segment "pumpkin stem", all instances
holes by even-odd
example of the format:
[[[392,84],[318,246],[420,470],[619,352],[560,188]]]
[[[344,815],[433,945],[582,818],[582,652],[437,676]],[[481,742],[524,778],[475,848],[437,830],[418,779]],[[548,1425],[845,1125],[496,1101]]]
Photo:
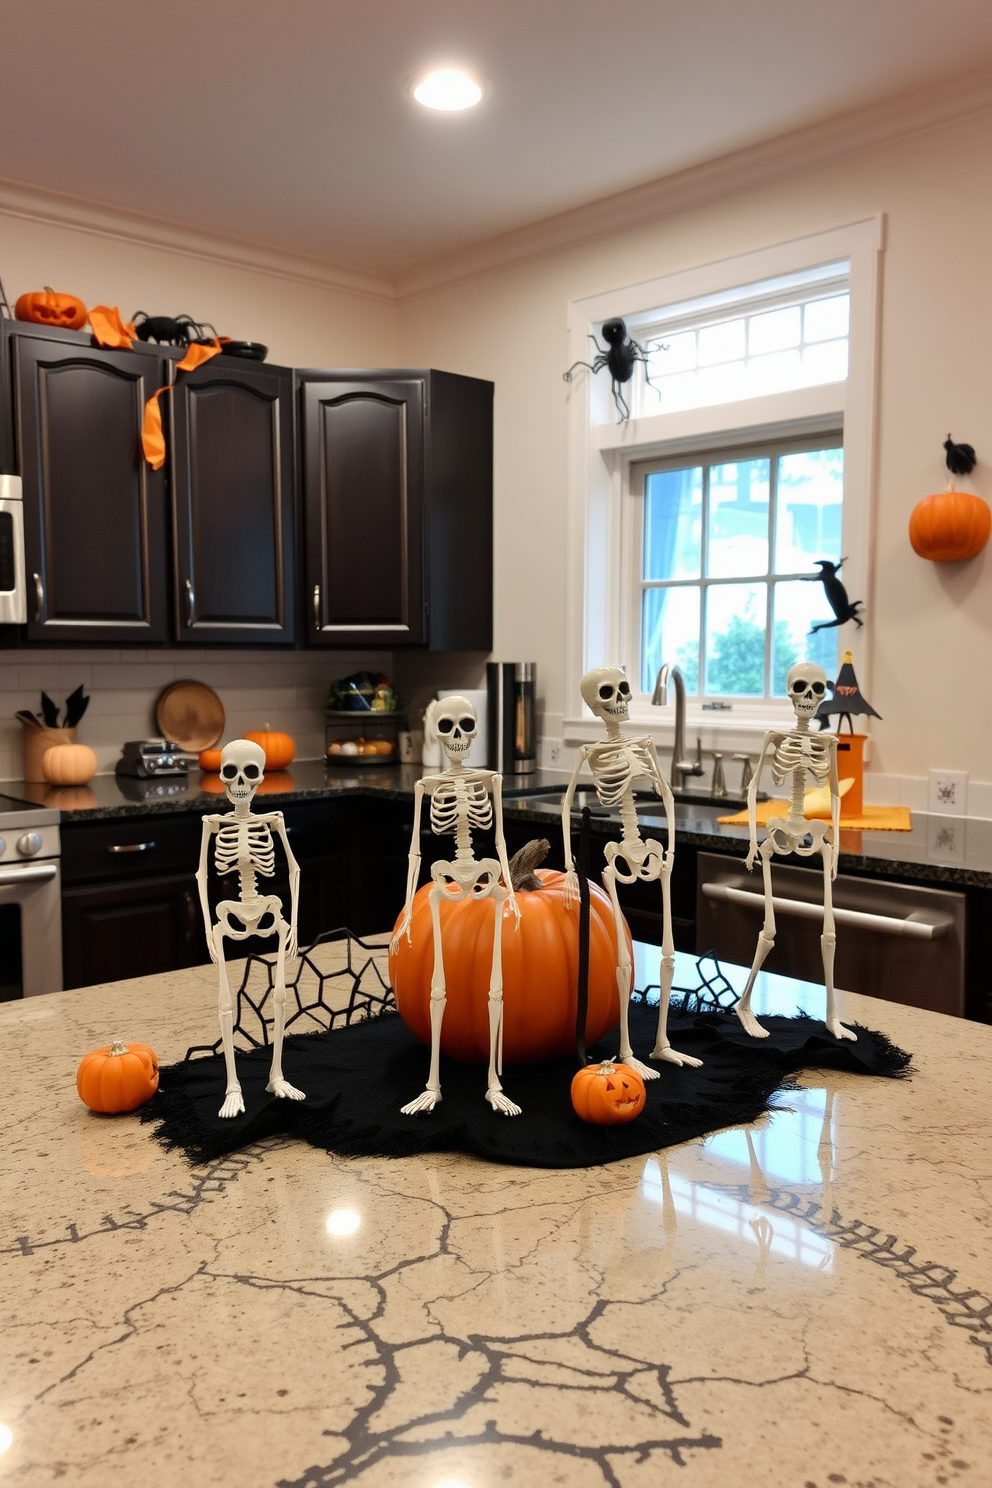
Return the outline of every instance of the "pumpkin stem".
[[[122,1041],[118,1040],[114,1040],[111,1045],[109,1052],[109,1056],[122,1056],[128,1053],[128,1045]]]
[[[550,843],[545,839],[533,839],[524,845],[509,861],[510,884],[514,892],[521,890],[541,890],[543,883],[534,870],[544,861],[550,850]]]

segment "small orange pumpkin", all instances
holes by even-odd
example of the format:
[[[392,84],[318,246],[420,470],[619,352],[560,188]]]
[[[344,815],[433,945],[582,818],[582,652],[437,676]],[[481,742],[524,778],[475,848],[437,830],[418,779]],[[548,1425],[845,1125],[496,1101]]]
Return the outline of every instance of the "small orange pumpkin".
[[[85,786],[96,775],[98,764],[96,753],[84,744],[64,743],[51,746],[45,752],[42,762],[42,772],[47,782],[57,786]]]
[[[285,770],[295,757],[295,745],[293,739],[287,733],[270,730],[266,724],[266,730],[246,733],[243,737],[259,745],[265,753],[265,769],[271,771]]]
[[[597,1065],[588,1065],[578,1071],[572,1080],[571,1093],[573,1107],[581,1120],[600,1125],[626,1124],[636,1118],[644,1108],[646,1097],[644,1081],[633,1069],[626,1065],[607,1061]]]
[[[201,771],[212,773],[219,772],[221,767],[221,749],[212,748],[201,751],[198,757],[198,766]]]
[[[910,519],[909,534],[912,547],[919,556],[935,562],[960,561],[974,557],[984,549],[992,532],[992,511],[982,498],[974,494],[953,489],[927,496],[914,509]]]
[[[45,286],[44,290],[22,294],[15,303],[15,319],[61,328],[81,329],[87,321],[87,311],[83,301],[72,295],[57,293],[49,286]]]
[[[77,1090],[82,1100],[91,1110],[103,1113],[116,1113],[132,1111],[148,1102],[158,1088],[159,1068],[157,1057],[146,1044],[116,1042],[89,1052],[82,1060],[77,1071]]]

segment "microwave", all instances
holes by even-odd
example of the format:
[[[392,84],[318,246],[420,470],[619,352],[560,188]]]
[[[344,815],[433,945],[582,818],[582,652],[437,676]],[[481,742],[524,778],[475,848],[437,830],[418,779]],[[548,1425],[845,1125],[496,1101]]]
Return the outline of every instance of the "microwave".
[[[27,619],[25,572],[23,502],[21,477],[14,475],[0,474],[0,624],[23,624]]]

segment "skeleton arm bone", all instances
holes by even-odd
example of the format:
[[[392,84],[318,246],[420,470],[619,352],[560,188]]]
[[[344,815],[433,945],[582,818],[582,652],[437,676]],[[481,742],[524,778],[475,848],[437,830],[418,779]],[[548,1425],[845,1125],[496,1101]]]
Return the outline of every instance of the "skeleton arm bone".
[[[217,964],[217,950],[214,942],[208,896],[208,860],[210,840],[217,830],[218,818],[214,816],[204,816],[202,820],[201,847],[198,869],[195,876],[197,883],[207,946],[211,961]]]
[[[675,842],[674,798],[669,784],[662,770],[653,740],[648,739],[647,744],[648,752],[653,765],[652,781],[662,798],[665,812],[667,828],[667,845],[665,854],[666,864],[674,859]]]
[[[841,803],[837,762],[837,738],[828,736],[828,747],[830,755],[830,766],[829,785],[831,798],[832,838],[831,848],[832,854],[831,881],[835,880],[838,872],[839,846],[839,827]]]
[[[571,824],[570,819],[571,807],[579,775],[583,766],[587,761],[587,749],[583,745],[562,801],[561,815],[566,876],[563,899],[566,908],[573,907],[578,901],[578,883],[575,871],[571,845]]]
[[[753,868],[758,854],[756,811],[757,796],[759,788],[761,775],[769,753],[774,750],[780,736],[770,730],[765,736],[756,768],[748,789],[747,800],[750,846],[745,865],[750,872]]]
[[[521,912],[512,886],[503,827],[502,796],[502,776],[496,772],[491,778],[494,818],[495,840],[497,855],[508,894],[508,903],[514,914],[516,927],[520,926]]]
[[[300,875],[299,865],[291,848],[282,812],[275,812],[265,819],[278,836],[282,844],[287,863],[291,896],[290,919],[290,931],[285,950],[286,957],[295,958],[298,953],[298,910]]]
[[[424,777],[416,782],[414,792],[414,813],[410,851],[408,859],[408,872],[403,921],[391,940],[391,950],[395,951],[401,936],[405,933],[409,943],[411,939],[412,905],[420,872],[421,855],[419,851],[422,804],[425,791],[424,778],[434,779],[436,777]]]

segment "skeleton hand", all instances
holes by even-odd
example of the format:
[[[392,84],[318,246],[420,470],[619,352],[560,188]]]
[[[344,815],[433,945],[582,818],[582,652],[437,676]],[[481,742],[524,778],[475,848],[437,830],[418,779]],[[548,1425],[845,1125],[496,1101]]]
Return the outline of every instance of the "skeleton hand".
[[[291,928],[287,940],[285,954],[287,959],[295,959],[299,955],[298,938],[298,934],[296,928]]]
[[[752,871],[757,860],[758,852],[757,842],[752,842],[751,846],[745,861],[745,866],[748,871]]]
[[[219,965],[219,959],[217,947],[212,934],[208,933],[206,936],[206,940],[210,961],[215,965]]]
[[[412,916],[408,913],[399,927],[394,934],[390,941],[389,952],[392,955],[396,955],[398,951],[400,942],[405,933],[408,945],[412,945],[412,939],[411,926]]]
[[[515,929],[519,927],[521,919],[521,911],[515,894],[512,889],[508,892],[507,899],[507,905],[512,911],[515,917]]]
[[[563,893],[563,902],[566,909],[573,909],[579,901],[579,887],[577,874],[573,868],[569,868],[566,874]]]

